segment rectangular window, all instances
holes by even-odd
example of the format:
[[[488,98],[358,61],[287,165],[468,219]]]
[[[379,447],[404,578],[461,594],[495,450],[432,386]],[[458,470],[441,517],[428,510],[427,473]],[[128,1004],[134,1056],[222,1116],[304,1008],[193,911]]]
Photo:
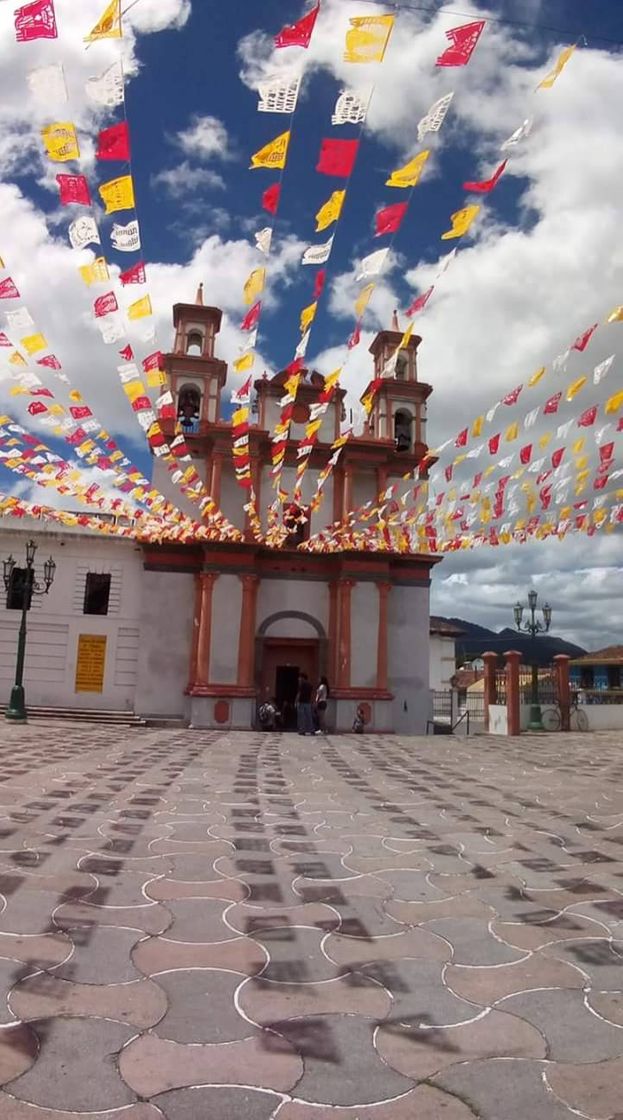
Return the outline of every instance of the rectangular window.
[[[92,573],[88,572],[86,578],[83,613],[91,615],[108,615],[111,581],[111,574]]]
[[[30,596],[34,574],[31,569],[14,567],[11,573],[7,594],[6,605],[7,609],[20,611],[30,606]]]

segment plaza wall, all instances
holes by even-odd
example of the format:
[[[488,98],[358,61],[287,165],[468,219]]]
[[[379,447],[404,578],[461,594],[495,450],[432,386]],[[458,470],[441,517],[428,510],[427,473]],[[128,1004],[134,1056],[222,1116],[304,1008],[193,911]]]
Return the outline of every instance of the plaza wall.
[[[18,566],[25,566],[25,544],[32,536],[38,545],[36,556],[36,578],[42,583],[44,562],[51,556],[56,564],[55,579],[48,595],[34,596],[27,620],[27,640],[24,680],[28,705],[105,710],[133,711],[140,644],[140,618],[143,587],[142,551],[131,541],[109,538],[82,530],[42,530],[40,523],[25,519],[15,527],[0,527],[0,560],[12,554]],[[3,701],[8,698],[14,679],[21,611],[7,609],[6,594],[0,596],[0,687]],[[77,691],[76,675],[80,635],[106,637],[102,691]],[[89,572],[111,575],[108,615],[91,615],[83,613],[86,579]]]
[[[192,574],[187,573],[142,571],[142,603],[139,623],[141,636],[135,696],[135,712],[143,716],[186,718],[188,704],[184,691],[188,684],[191,639],[194,615],[195,582]]]
[[[389,691],[393,693],[393,726],[396,733],[406,735],[425,734],[427,721],[432,717],[432,701],[429,686],[429,589],[427,584],[421,587],[410,585],[395,585],[389,595],[388,606],[389,637],[388,680]]]

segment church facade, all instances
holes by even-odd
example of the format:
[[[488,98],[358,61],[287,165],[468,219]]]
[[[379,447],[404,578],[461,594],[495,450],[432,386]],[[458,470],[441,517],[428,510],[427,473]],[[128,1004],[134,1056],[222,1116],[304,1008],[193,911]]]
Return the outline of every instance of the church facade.
[[[417,380],[417,351],[421,340],[413,336],[396,361],[394,376],[385,378],[364,433],[348,441],[326,484],[321,509],[309,511],[319,472],[326,466],[341,424],[344,392],[339,389],[326,411],[304,480],[301,508],[306,521],[294,525],[290,546],[277,551],[257,542],[243,508],[247,497],[234,478],[231,425],[219,418],[228,367],[216,354],[222,312],[204,305],[200,288],[195,304],[177,304],[174,309],[175,343],[165,362],[175,404],[175,418],[162,424],[171,438],[178,419],[197,469],[224,516],[244,533],[242,541],[234,543],[144,546],[136,712],[154,716],[184,715],[193,726],[248,728],[254,724],[258,703],[273,696],[281,707],[292,703],[300,670],[314,682],[326,674],[331,686],[330,725],[337,730],[350,730],[357,706],[363,706],[369,730],[423,733],[429,713],[429,588],[434,556],[390,553],[300,551],[296,544],[374,498],[417,466],[426,453],[426,403],[432,387]],[[257,421],[250,429],[250,471],[262,522],[275,496],[271,475],[271,435],[279,418],[285,373],[255,381]],[[282,488],[292,493],[295,478],[296,450],[324,380],[321,374],[304,372],[297,394],[282,475]],[[397,325],[377,335],[371,347],[371,377],[378,377],[403,336]],[[179,504],[165,471],[156,459],[153,484]]]

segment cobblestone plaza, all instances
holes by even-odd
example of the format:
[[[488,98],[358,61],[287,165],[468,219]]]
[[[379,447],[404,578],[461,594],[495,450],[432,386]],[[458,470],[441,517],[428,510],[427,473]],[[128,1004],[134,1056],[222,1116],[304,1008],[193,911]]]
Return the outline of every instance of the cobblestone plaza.
[[[309,739],[288,735],[126,729],[74,724],[35,724],[3,728],[0,749],[0,1116],[1,1120],[69,1120],[79,1114],[98,1120],[318,1120],[570,1120],[576,1116],[613,1120],[623,1114],[623,762],[618,734],[413,739],[369,735]]]

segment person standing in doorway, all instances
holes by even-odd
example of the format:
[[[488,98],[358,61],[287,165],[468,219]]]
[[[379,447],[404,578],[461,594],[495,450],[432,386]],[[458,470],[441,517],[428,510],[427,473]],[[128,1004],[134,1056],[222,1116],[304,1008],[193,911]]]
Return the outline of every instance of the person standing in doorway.
[[[318,727],[316,734],[326,734],[326,715],[328,699],[330,694],[328,680],[326,676],[321,676],[320,681],[317,687],[315,697],[315,710]]]
[[[302,735],[314,733],[312,709],[312,686],[305,672],[300,672],[298,680],[298,690],[296,699],[297,713],[297,725],[298,733]]]

